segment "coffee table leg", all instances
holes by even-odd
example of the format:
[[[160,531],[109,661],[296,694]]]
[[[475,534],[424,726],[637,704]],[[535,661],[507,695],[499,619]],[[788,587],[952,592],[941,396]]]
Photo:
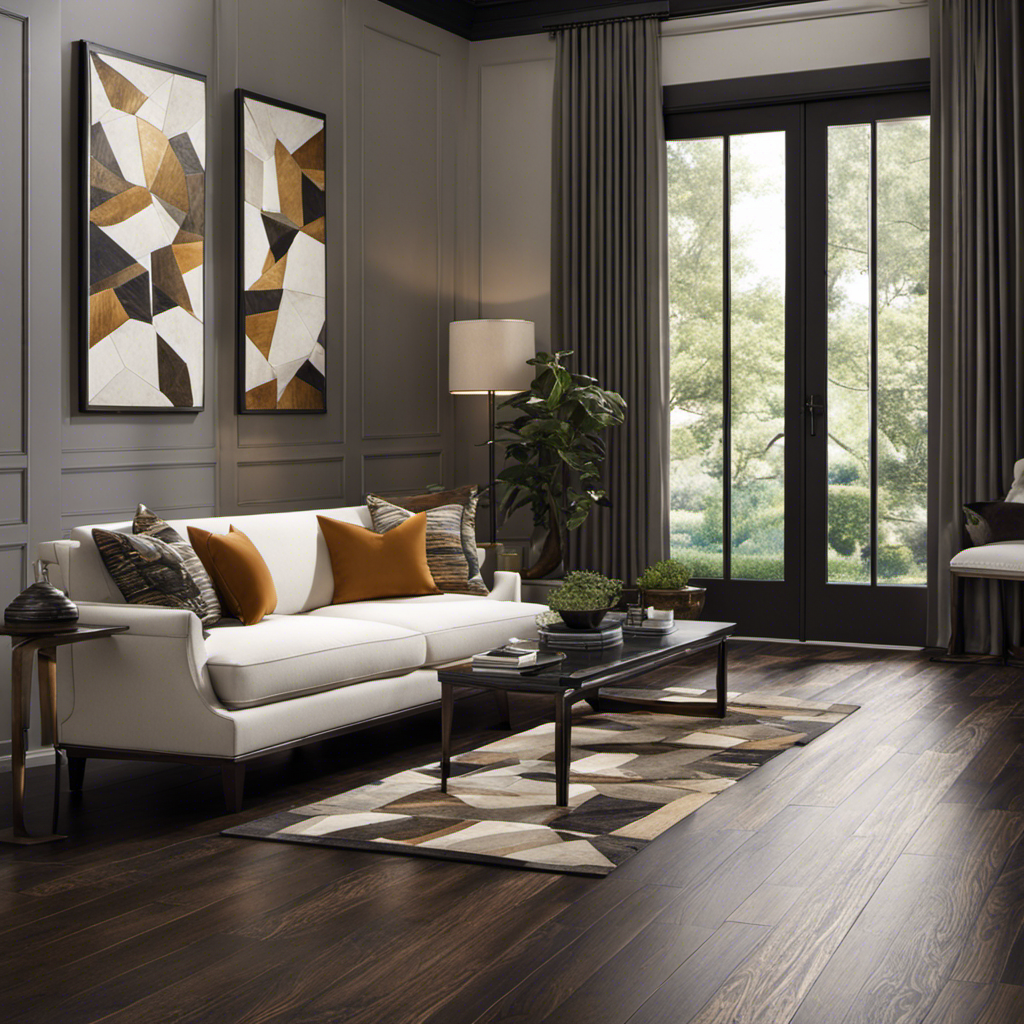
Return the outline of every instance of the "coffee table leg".
[[[564,694],[560,694],[555,697],[555,753],[556,775],[556,805],[568,806],[568,784],[571,743],[570,731],[571,727],[571,708]]]
[[[441,682],[441,720],[442,742],[441,767],[441,792],[447,792],[447,784],[450,771],[450,756],[451,734],[453,715],[453,688],[452,684]]]
[[[727,688],[728,680],[727,661],[726,640],[723,639],[719,645],[718,650],[717,689],[717,716],[724,718],[726,714]]]

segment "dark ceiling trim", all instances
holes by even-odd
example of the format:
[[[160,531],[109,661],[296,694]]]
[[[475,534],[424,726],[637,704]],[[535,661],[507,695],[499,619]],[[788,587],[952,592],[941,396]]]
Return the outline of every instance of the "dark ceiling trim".
[[[930,86],[930,62],[928,58],[851,66],[829,69],[736,78],[726,80],[665,86],[663,90],[663,102],[666,115],[744,107],[770,105],[895,92],[927,90]]]
[[[651,12],[670,19],[768,8],[796,3],[809,3],[815,0],[649,0],[588,0],[582,3],[569,0],[499,0],[489,3],[480,3],[473,0],[383,0],[389,5],[472,41],[546,32],[562,24],[640,16]]]
[[[386,4],[464,38],[471,39],[475,7],[469,0],[383,0]]]

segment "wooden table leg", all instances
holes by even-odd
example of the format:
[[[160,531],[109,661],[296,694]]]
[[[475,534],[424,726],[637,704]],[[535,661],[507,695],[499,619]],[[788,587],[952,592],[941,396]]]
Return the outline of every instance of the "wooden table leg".
[[[38,650],[40,659],[39,671],[44,743],[53,733],[56,714],[55,699],[55,653],[52,648],[40,648],[38,640],[27,640],[12,646],[12,772],[12,828],[0,831],[0,842],[28,845],[48,842],[66,837],[53,834],[35,836],[29,832],[24,819],[26,768],[25,764],[30,717],[32,669],[33,658]],[[52,678],[54,688],[49,687]]]
[[[446,793],[448,789],[448,779],[450,772],[450,759],[451,735],[454,705],[453,684],[441,682],[441,721],[442,743],[440,771],[441,769],[441,791]]]
[[[555,699],[555,755],[556,777],[556,805],[565,807],[568,803],[568,785],[571,744],[571,708],[564,694],[556,694]]]
[[[12,788],[13,838],[27,838],[29,834],[24,819],[24,805],[27,739],[30,721],[31,677],[32,659],[34,652],[31,644],[16,646],[12,652],[12,687],[11,691],[12,735]]]
[[[725,718],[727,709],[727,689],[728,681],[727,658],[727,642],[724,638],[720,643],[718,649],[718,662],[716,683],[717,693],[717,711],[718,717]]]
[[[56,653],[54,648],[41,648],[38,652],[38,677],[41,723],[41,740],[44,745],[55,745],[57,738],[57,718],[56,695],[57,676]]]

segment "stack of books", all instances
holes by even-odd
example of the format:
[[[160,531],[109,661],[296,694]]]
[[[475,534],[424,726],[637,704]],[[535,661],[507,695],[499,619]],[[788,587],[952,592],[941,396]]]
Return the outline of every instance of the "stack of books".
[[[539,671],[543,668],[562,660],[562,655],[540,651],[536,648],[523,643],[510,642],[500,647],[475,655],[472,660],[473,668],[482,671],[519,673]]]
[[[660,636],[672,633],[677,628],[674,619],[655,619],[645,618],[638,622],[632,623],[627,622],[623,624],[623,632],[628,635],[635,636]]]
[[[623,629],[620,621],[616,618],[606,618],[604,623],[600,628],[592,630],[573,630],[560,622],[538,626],[541,642],[544,646],[566,650],[601,650],[623,644]]]

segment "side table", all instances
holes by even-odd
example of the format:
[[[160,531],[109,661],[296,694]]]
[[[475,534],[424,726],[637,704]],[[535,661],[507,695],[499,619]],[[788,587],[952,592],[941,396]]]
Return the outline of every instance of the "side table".
[[[0,636],[10,636],[12,641],[11,705],[12,759],[11,765],[13,824],[11,828],[0,831],[0,842],[27,845],[49,842],[66,837],[55,834],[58,822],[61,764],[57,748],[58,730],[56,691],[56,647],[106,637],[128,631],[128,626],[95,627],[76,625],[62,629],[52,625],[4,625],[0,626]],[[32,660],[38,654],[42,743],[54,745],[56,758],[52,834],[32,836],[24,822],[25,761],[30,715]]]

